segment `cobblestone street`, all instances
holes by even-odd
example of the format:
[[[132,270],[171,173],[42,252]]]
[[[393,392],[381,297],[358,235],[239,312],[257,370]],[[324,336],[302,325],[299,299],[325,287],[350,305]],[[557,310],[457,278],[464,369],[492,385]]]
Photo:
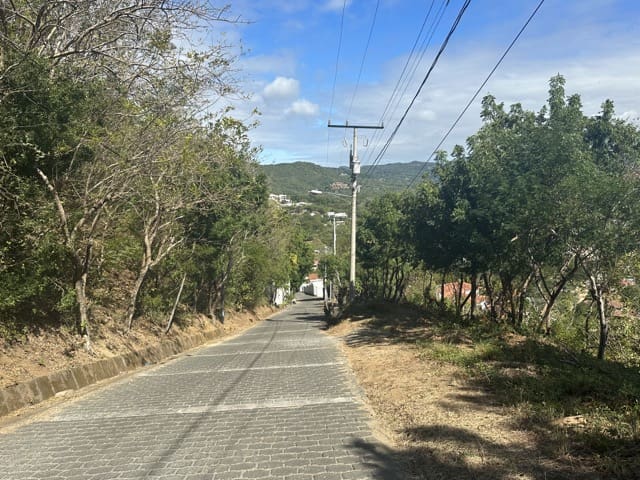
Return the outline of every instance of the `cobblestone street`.
[[[302,480],[399,479],[388,451],[374,439],[357,389],[334,341],[322,333],[322,302],[303,296],[297,304],[228,341],[192,351],[162,365],[148,369],[99,389],[54,411],[50,416],[0,435],[0,479],[200,479],[269,479]]]

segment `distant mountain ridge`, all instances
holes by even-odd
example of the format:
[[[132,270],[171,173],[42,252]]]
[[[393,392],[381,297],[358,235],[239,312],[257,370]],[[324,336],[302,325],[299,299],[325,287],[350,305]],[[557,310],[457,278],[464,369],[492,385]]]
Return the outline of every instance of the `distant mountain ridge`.
[[[294,162],[266,165],[261,165],[263,171],[268,179],[271,193],[284,194],[288,195],[295,200],[303,200],[307,198],[310,190],[316,190],[341,194],[350,194],[350,171],[347,166],[335,167],[325,167],[309,162]],[[366,197],[371,198],[387,192],[404,190],[417,175],[428,173],[434,165],[415,161],[407,163],[399,163],[381,164],[372,169],[367,165],[363,165],[360,177],[361,193]]]

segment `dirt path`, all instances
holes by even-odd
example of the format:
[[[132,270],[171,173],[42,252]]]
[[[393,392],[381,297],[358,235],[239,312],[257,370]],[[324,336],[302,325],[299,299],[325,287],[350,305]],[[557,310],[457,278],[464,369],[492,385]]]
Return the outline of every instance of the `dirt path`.
[[[517,423],[517,411],[499,405],[490,393],[472,385],[465,377],[463,370],[458,367],[422,358],[415,344],[421,328],[413,325],[373,322],[369,320],[344,322],[329,329],[329,333],[341,339],[342,347],[355,373],[381,429],[408,463],[412,479],[539,479],[600,478],[581,470],[560,452],[547,452],[533,432],[523,430]]]

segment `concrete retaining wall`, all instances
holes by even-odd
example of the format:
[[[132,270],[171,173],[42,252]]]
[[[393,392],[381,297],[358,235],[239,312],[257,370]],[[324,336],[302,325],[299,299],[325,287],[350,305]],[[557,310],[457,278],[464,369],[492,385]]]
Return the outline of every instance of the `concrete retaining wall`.
[[[54,396],[58,393],[69,390],[76,390],[106,379],[114,377],[124,372],[131,371],[146,365],[156,363],[171,356],[202,345],[220,335],[220,331],[210,330],[202,333],[165,340],[157,345],[133,352],[101,360],[45,375],[20,384],[5,388],[0,390],[0,417],[21,408],[36,404]]]

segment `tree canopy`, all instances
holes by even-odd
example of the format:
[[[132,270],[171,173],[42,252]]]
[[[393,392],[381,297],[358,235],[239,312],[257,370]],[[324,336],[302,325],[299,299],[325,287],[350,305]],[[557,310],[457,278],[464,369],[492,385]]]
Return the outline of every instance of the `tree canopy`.
[[[211,2],[197,0],[43,1],[13,1],[0,6],[0,335],[9,340],[23,329],[67,323],[84,335],[89,348],[94,308],[104,301],[98,292],[109,291],[109,298],[123,298],[113,306],[128,329],[134,328],[136,316],[155,311],[169,311],[177,285],[181,283],[182,303],[193,311],[214,315],[227,305],[248,306],[262,302],[272,285],[282,286],[299,277],[302,262],[306,266],[307,248],[291,221],[268,204],[266,181],[257,166],[258,149],[250,144],[247,133],[250,126],[233,118],[233,111],[217,107],[220,98],[239,92],[233,73],[235,60],[226,44],[196,45],[190,40],[221,22],[238,22],[227,7],[215,7]]]
[[[603,359],[610,328],[610,316],[619,294],[622,277],[631,277],[628,262],[638,252],[640,189],[640,131],[637,126],[616,117],[612,100],[603,101],[600,114],[590,118],[583,113],[579,95],[566,95],[564,78],[559,75],[550,79],[548,101],[538,112],[527,111],[519,103],[507,108],[489,94],[482,100],[482,127],[469,138],[465,147],[456,146],[450,156],[441,151],[437,166],[415,191],[406,193],[403,202],[391,197],[374,205],[371,214],[377,219],[375,226],[367,216],[362,225],[361,242],[383,251],[404,245],[403,254],[413,251],[426,270],[441,273],[443,302],[445,282],[469,283],[472,290],[457,301],[458,308],[467,303],[469,315],[474,316],[477,296],[483,297],[489,318],[510,323],[516,328],[538,330],[551,334],[554,329],[553,312],[561,295],[571,296],[570,303],[575,307],[585,300],[596,306],[599,328],[597,355]],[[388,224],[382,220],[404,216],[406,227],[389,234]],[[379,206],[394,204],[395,212],[381,212]],[[366,267],[369,261],[366,251],[361,263]]]

